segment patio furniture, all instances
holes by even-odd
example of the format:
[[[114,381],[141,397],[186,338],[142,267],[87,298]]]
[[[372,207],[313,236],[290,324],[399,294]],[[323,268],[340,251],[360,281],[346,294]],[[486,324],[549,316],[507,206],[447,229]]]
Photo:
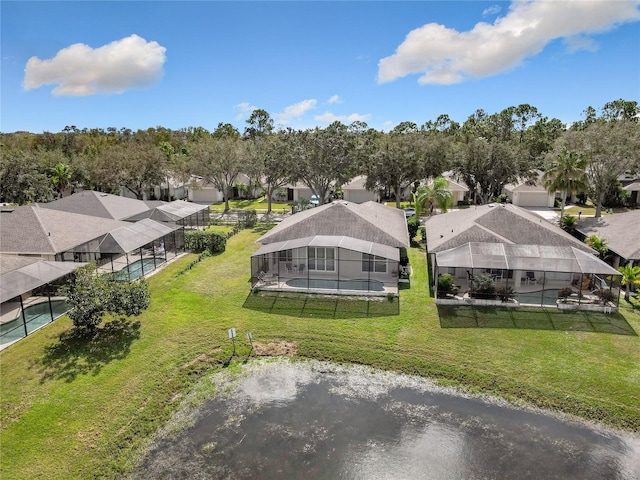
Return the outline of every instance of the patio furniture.
[[[286,271],[288,274],[292,274],[293,272],[293,268],[291,263],[286,263],[285,266]]]
[[[537,280],[535,277],[535,276],[534,272],[530,271],[527,271],[526,274],[526,278],[527,284],[530,284],[537,285]]]
[[[298,272],[301,273],[303,272],[305,268],[305,264],[304,263],[300,263],[302,264],[299,264],[298,268]]]

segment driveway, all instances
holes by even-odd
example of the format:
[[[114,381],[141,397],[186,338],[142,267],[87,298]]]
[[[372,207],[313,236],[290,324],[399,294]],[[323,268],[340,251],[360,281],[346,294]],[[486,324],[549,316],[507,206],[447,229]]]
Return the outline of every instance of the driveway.
[[[540,216],[545,219],[551,223],[557,224],[559,220],[559,216],[557,212],[550,208],[546,207],[522,207],[531,212]]]

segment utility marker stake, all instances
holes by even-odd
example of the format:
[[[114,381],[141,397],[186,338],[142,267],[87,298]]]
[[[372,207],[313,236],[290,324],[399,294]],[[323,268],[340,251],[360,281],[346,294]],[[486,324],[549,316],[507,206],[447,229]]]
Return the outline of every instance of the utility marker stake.
[[[253,349],[252,336],[251,332],[248,332],[246,335],[250,343],[251,347],[251,351],[253,351]]]
[[[236,352],[235,349],[235,342],[236,332],[235,328],[230,328],[228,331],[228,335],[231,340],[232,340],[233,348],[233,354],[234,356]]]

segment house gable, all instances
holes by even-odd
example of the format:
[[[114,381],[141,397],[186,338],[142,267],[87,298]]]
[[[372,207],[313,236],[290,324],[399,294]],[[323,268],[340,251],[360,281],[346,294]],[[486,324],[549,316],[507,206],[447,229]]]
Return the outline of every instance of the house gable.
[[[265,244],[321,235],[328,236],[344,236],[395,247],[409,247],[409,240],[405,217],[403,211],[372,202],[367,202],[363,204],[355,204],[347,202],[335,202],[298,213],[288,218],[258,240],[257,243]]]

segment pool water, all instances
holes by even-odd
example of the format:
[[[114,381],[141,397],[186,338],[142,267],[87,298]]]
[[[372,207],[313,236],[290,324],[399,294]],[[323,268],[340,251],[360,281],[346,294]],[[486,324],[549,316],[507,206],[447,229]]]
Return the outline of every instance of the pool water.
[[[69,305],[63,300],[51,300],[51,311],[48,301],[24,307],[24,312],[28,334],[31,333],[40,327],[48,323],[61,316],[69,310]],[[25,336],[25,332],[22,314],[19,314],[17,318],[9,322],[0,325],[0,344],[10,343]],[[53,311],[53,318],[50,316]]]
[[[154,264],[154,259],[146,259],[138,260],[132,263],[115,273],[115,281],[133,281],[145,274],[149,273],[163,263],[164,263],[164,259],[160,258],[156,258]]]
[[[286,281],[286,285],[296,288],[313,289],[342,290],[378,291],[384,291],[384,286],[381,282],[374,280],[359,279],[355,280],[316,279],[297,278]]]
[[[547,305],[555,306],[558,298],[559,289],[546,289],[532,292],[523,293],[517,294],[514,297],[520,304]]]

